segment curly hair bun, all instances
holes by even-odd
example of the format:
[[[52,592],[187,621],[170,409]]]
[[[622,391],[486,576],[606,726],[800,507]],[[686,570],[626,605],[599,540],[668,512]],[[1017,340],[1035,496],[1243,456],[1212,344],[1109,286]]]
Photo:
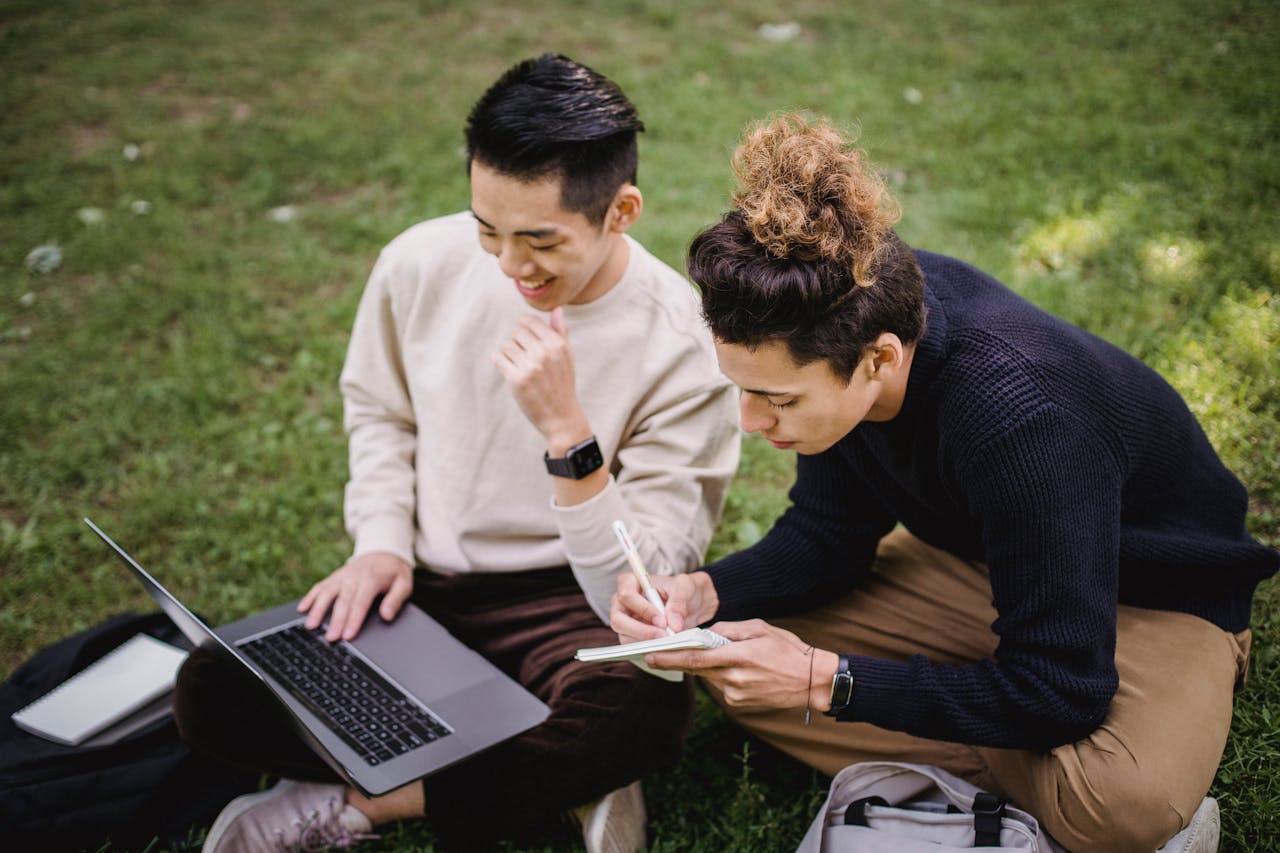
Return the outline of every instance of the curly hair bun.
[[[833,262],[851,269],[858,286],[874,285],[877,264],[900,212],[864,155],[825,119],[812,122],[797,114],[784,114],[751,127],[734,154],[734,170],[740,184],[732,199],[758,243],[774,257]]]

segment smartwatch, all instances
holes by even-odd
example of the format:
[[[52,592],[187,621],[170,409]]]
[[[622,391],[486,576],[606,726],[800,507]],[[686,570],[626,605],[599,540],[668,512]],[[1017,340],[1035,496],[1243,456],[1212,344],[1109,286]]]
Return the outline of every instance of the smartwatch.
[[[561,458],[551,458],[544,451],[544,460],[548,474],[575,480],[583,479],[598,469],[603,465],[603,457],[596,439],[594,435],[586,440],[569,448],[565,456]]]
[[[848,655],[838,655],[838,668],[833,676],[830,697],[831,708],[825,713],[829,716],[836,716],[841,712],[851,703],[853,694],[853,677],[849,669],[850,660]]]

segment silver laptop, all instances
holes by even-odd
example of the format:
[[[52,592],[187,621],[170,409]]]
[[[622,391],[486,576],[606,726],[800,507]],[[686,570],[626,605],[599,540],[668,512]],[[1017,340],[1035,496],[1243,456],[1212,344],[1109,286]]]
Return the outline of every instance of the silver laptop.
[[[547,706],[409,602],[392,623],[369,618],[355,640],[327,644],[320,630],[308,632],[295,601],[212,630],[89,519],[85,523],[116,552],[168,616],[193,644],[222,652],[257,676],[290,714],[299,734],[335,771],[366,796],[378,796],[459,761],[537,725],[550,714]]]

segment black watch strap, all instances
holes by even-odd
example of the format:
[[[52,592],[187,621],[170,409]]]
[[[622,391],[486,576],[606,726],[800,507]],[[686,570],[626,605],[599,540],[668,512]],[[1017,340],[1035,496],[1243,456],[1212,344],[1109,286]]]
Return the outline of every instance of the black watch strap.
[[[603,465],[603,457],[596,439],[593,436],[569,449],[563,458],[551,458],[544,451],[544,460],[548,473],[557,476],[577,480],[588,476]]]
[[[853,676],[849,669],[850,659],[848,655],[839,655],[837,669],[833,677],[830,698],[831,708],[825,713],[829,716],[836,716],[851,704],[853,693]]]

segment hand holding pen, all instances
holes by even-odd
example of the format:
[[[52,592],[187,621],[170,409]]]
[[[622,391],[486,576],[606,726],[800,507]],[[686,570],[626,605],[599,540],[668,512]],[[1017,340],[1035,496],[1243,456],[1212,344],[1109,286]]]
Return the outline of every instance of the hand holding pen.
[[[633,542],[621,520],[615,520],[612,525],[614,531],[620,542],[633,574],[636,578],[646,599],[665,616],[666,610],[663,600],[654,586]],[[669,635],[676,633],[669,626],[665,629]]]

